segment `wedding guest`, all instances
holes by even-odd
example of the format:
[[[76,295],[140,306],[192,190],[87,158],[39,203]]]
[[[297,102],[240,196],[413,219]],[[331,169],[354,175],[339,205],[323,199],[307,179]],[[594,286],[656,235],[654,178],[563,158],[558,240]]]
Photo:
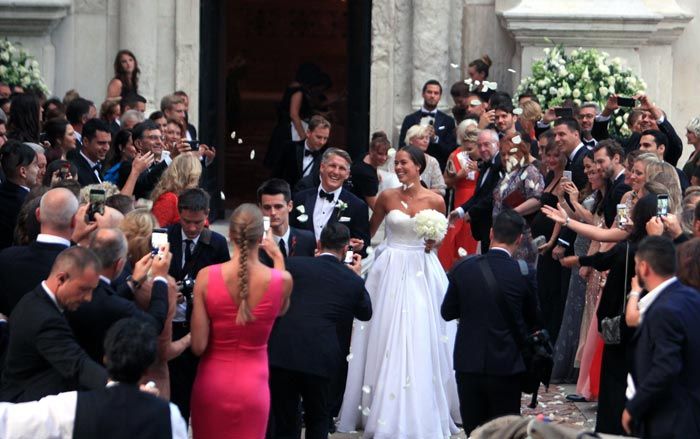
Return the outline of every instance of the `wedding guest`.
[[[116,56],[114,62],[114,77],[108,85],[107,98],[122,98],[128,95],[138,93],[140,70],[137,59],[133,53],[129,50],[124,49],[119,51]]]
[[[149,115],[148,119],[154,122],[159,129],[161,133],[164,137],[167,125],[167,119],[162,111],[154,111]]]
[[[424,152],[427,164],[425,169],[421,175],[421,181],[432,191],[440,195],[444,196],[446,191],[446,186],[440,164],[437,159],[427,152],[430,142],[431,128],[427,126],[414,125],[408,129],[406,133],[405,144],[417,147]],[[394,170],[393,163],[389,163],[389,169]]]
[[[102,181],[104,161],[109,150],[111,141],[111,133],[108,126],[105,122],[98,119],[91,119],[85,123],[82,131],[83,145],[81,149],[69,160],[78,168],[78,180],[82,186],[101,183]]]
[[[426,82],[422,89],[423,103],[421,109],[406,116],[403,120],[399,136],[400,143],[400,147],[404,146],[408,143],[407,138],[407,133],[409,129],[415,125],[427,126],[429,144],[427,147],[427,153],[436,158],[440,166],[440,172],[444,171],[450,153],[454,150],[457,145],[455,138],[455,126],[454,119],[447,114],[437,109],[442,93],[442,87],[438,81],[433,79]]]
[[[190,102],[188,94],[182,90],[178,90],[173,93],[174,96],[178,96],[182,99],[184,106],[184,120],[182,121],[185,127],[186,134],[187,140],[193,140],[197,139],[197,131],[194,125],[193,126],[189,117],[189,102]],[[169,117],[165,114],[166,118]]]
[[[151,121],[145,121],[133,127],[131,140],[134,145],[130,146],[128,140],[122,149],[122,160],[118,172],[117,184],[127,196],[133,193],[136,198],[149,198],[152,192],[166,170],[170,163],[167,153],[163,150],[162,135],[156,124]],[[139,159],[147,161],[146,167],[135,172],[134,167],[141,164]]]
[[[0,152],[0,164],[6,179],[0,186],[0,225],[0,249],[11,246],[13,242],[13,234],[19,211],[31,187],[35,186],[39,172],[37,155],[32,148],[18,141],[12,140],[5,144]]]
[[[607,127],[609,120],[597,118],[600,112],[598,104],[593,102],[584,102],[578,109],[576,113],[576,119],[579,124],[581,132],[581,141],[589,149],[595,148],[598,143],[609,138]]]
[[[116,100],[110,100],[108,99],[102,103],[100,107],[99,118],[109,124],[112,135],[115,135],[121,128],[119,122],[121,115],[121,110],[120,103]]]
[[[361,161],[355,161],[351,167],[350,172],[351,190],[353,194],[365,202],[372,209],[379,190],[379,177],[378,168],[382,167],[389,158],[388,153],[391,145],[386,135],[383,131],[379,131],[372,134],[368,152]]]
[[[62,310],[75,310],[81,303],[89,301],[99,279],[99,261],[92,251],[81,247],[75,247],[62,251],[56,259],[47,279],[22,298],[13,311],[9,324],[13,329],[10,336],[0,395],[1,400],[11,402],[25,402],[66,391],[75,390],[77,386],[89,389],[102,389],[107,382],[107,374],[103,367],[93,361],[77,343]]]
[[[66,118],[74,130],[74,134],[78,148],[82,147],[82,137],[83,127],[87,121],[91,119],[91,111],[93,103],[88,100],[78,96],[66,104]],[[73,158],[70,155],[68,159]]]
[[[8,139],[7,134],[7,123],[5,119],[0,119],[0,149],[4,146]],[[4,178],[4,176],[0,176],[0,183]]]
[[[456,124],[459,125],[464,120],[465,120],[468,113],[468,104],[469,86],[460,80],[453,84],[449,91],[455,105],[452,107],[451,111]]]
[[[467,72],[470,78],[476,86],[476,88],[480,93],[484,101],[488,102],[491,97],[494,93],[493,89],[484,86],[483,82],[488,78],[490,68],[492,64],[492,61],[488,55],[484,54],[479,58],[474,60],[469,63]],[[475,82],[479,80],[480,86]]]
[[[128,109],[130,110],[123,111],[120,120],[120,128],[125,129],[131,130],[138,124],[144,122],[145,119],[142,113],[135,109]]]
[[[516,123],[518,120],[518,116],[513,113],[514,109],[511,100],[503,100],[494,105],[490,105],[489,111],[493,111],[494,119],[494,126],[499,135],[499,138],[503,138],[506,135],[516,132]]]
[[[620,204],[625,193],[631,189],[629,185],[625,184],[625,169],[623,164],[624,152],[622,148],[618,142],[614,140],[604,140],[596,144],[593,150],[596,164],[600,172],[602,172],[609,186],[605,192],[605,196],[602,202],[602,206],[605,216],[605,225],[609,228],[613,225],[617,212],[617,205]]]
[[[106,198],[105,203],[106,206],[111,207],[125,215],[134,210],[135,206],[134,198],[131,196],[129,196],[119,193]]]
[[[689,181],[694,174],[700,160],[700,116],[692,119],[691,120],[686,127],[686,134],[687,144],[694,148],[686,163],[682,169]]]
[[[660,131],[651,129],[643,131],[639,140],[639,150],[644,152],[656,154],[659,158],[660,161],[665,161],[664,159],[665,151],[669,142],[667,136]],[[677,168],[675,168],[680,184],[681,190],[684,191],[690,184],[684,172]]]
[[[271,179],[264,182],[257,190],[257,201],[263,215],[269,218],[273,239],[279,248],[285,261],[287,257],[300,256],[313,256],[316,249],[316,239],[311,231],[289,226],[289,217],[293,212],[293,206],[290,187],[283,179]],[[259,260],[268,267],[273,267],[273,262],[262,249],[259,253]]]
[[[201,358],[192,392],[192,425],[194,438],[264,438],[270,405],[268,386],[268,352],[267,341],[276,318],[286,312],[292,287],[292,279],[289,273],[264,266],[258,259],[259,244],[264,232],[261,210],[253,204],[242,204],[232,213],[229,232],[234,254],[238,256],[230,261],[202,269],[197,275],[194,294],[194,309],[192,315],[192,351]],[[271,258],[279,262],[282,258],[278,247],[271,241],[269,232],[262,246]],[[247,373],[231,374],[230,365],[235,364]],[[234,404],[222,404],[222,401],[239,401]]]
[[[291,224],[296,227],[312,231],[318,241],[324,227],[329,223],[342,222],[351,230],[351,245],[355,251],[365,255],[365,245],[370,244],[368,210],[366,204],[342,186],[347,179],[352,161],[349,155],[346,151],[335,148],[330,148],[324,152],[319,168],[320,178],[320,186],[299,192],[294,195],[294,206],[304,206],[304,213],[297,215],[293,215]]]
[[[180,96],[174,94],[165,96],[161,100],[160,109],[166,117],[168,119],[174,119],[185,125],[187,124],[185,99],[181,96]],[[194,139],[189,131],[185,133],[186,140],[196,140],[196,133]]]
[[[133,143],[133,139],[131,130],[121,130],[116,133],[113,133],[112,142],[110,149],[105,159],[106,163],[106,171],[104,174],[104,180],[112,183],[122,188],[127,178],[120,179],[120,170],[124,162],[134,159],[138,153]]]
[[[198,188],[202,170],[201,163],[197,157],[191,154],[177,156],[170,167],[169,165],[151,193],[151,198],[154,202],[152,210],[161,227],[167,227],[179,222],[178,196],[188,189]]]
[[[47,158],[48,165],[55,160],[66,160],[68,152],[76,150],[76,141],[72,125],[65,119],[54,118],[48,120],[43,127],[46,138],[50,145],[46,154]]]
[[[36,189],[41,187],[43,182],[44,177],[46,173],[47,163],[46,154],[46,150],[41,145],[34,143],[26,142],[24,143],[33,149],[36,155],[38,171],[34,184],[30,189]]]
[[[23,142],[39,143],[39,139],[41,130],[41,108],[39,100],[36,95],[29,93],[13,95],[7,126],[9,139],[17,140]]]
[[[294,283],[292,294],[294,298],[287,313],[275,322],[269,341],[270,385],[271,400],[274,417],[274,434],[278,437],[294,437],[300,434],[299,403],[303,401],[306,437],[324,439],[328,437],[332,409],[342,398],[347,370],[347,361],[353,318],[366,322],[372,317],[372,307],[368,293],[359,274],[361,264],[359,255],[355,257],[351,266],[346,266],[342,263],[349,245],[350,233],[347,227],[336,222],[325,227],[321,234],[318,257],[291,258],[286,263]],[[335,292],[330,295],[326,293],[331,290]]]
[[[321,161],[321,157],[328,148],[326,144],[330,135],[331,125],[326,119],[321,116],[313,116],[309,121],[305,139],[290,143],[285,149],[273,172],[273,176],[280,178],[288,182],[293,189],[298,181],[305,177],[311,176],[312,184],[316,183],[318,178]]]

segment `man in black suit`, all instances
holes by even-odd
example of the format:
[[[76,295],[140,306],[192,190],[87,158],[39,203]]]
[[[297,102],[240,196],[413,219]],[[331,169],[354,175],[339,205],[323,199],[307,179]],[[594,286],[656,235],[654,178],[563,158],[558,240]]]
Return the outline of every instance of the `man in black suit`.
[[[86,392],[67,392],[42,398],[39,402],[0,405],[0,417],[7,422],[0,423],[0,437],[6,438],[11,437],[68,437],[76,439],[92,439],[97,437],[187,439],[187,427],[176,406],[139,388],[139,383],[149,366],[155,361],[157,353],[157,335],[152,326],[136,319],[122,319],[111,327],[105,339],[105,362],[110,381],[106,387]]]
[[[665,152],[669,143],[668,137],[662,132],[658,130],[650,129],[642,132],[639,142],[639,150],[657,155],[660,160],[664,162]],[[684,193],[690,184],[688,178],[683,171],[676,167],[674,167],[680,183],[681,193]]]
[[[432,127],[432,133],[427,152],[438,160],[442,171],[444,171],[449,156],[457,145],[455,137],[455,123],[453,118],[449,115],[437,109],[442,93],[442,88],[440,83],[436,80],[429,80],[424,85],[422,89],[423,105],[420,110],[410,114],[405,117],[402,123],[399,137],[400,147],[405,146],[405,137],[408,130],[411,126],[418,125],[428,125]]]
[[[148,312],[143,312],[134,302],[119,296],[113,286],[113,282],[119,277],[127,261],[128,242],[120,229],[99,229],[92,235],[89,247],[97,256],[101,263],[100,280],[90,302],[82,304],[77,310],[66,312],[66,316],[80,346],[98,363],[102,361],[104,354],[103,344],[105,335],[112,324],[123,318],[134,317],[147,322],[153,326],[158,333],[162,332],[168,309],[168,284],[166,278],[172,255],[167,249],[162,249],[157,256],[153,257],[149,254],[136,263],[133,279],[144,279],[149,271],[154,278]]]
[[[59,253],[70,246],[75,223],[75,215],[78,210],[78,200],[70,191],[64,188],[57,188],[49,191],[42,196],[38,213],[38,219],[40,223],[40,233],[35,241],[25,246],[15,246],[4,249],[0,253],[0,283],[0,313],[10,316],[14,308],[21,298],[47,278],[55,259]]]
[[[471,223],[471,231],[473,238],[481,242],[481,252],[485,254],[489,247],[489,232],[491,228],[493,215],[493,190],[501,177],[502,167],[499,151],[499,142],[497,133],[492,130],[484,130],[479,133],[477,140],[477,146],[481,161],[477,183],[477,187],[472,197],[461,206],[450,212],[450,221],[454,222],[461,218]]]
[[[301,257],[287,259],[287,268],[294,280],[293,294],[295,299],[286,314],[278,319],[273,328],[269,341],[270,383],[272,409],[275,422],[275,438],[299,438],[301,424],[298,419],[300,396],[303,401],[306,432],[306,438],[324,439],[328,437],[331,404],[334,397],[331,387],[345,357],[349,340],[339,340],[338,326],[351,326],[353,318],[365,321],[371,319],[372,311],[370,298],[363,281],[357,274],[360,268],[360,258],[354,258],[352,270],[341,263],[348,248],[350,233],[346,226],[337,223],[326,226],[321,234],[320,254],[317,258]]]
[[[67,105],[66,112],[66,117],[68,121],[74,129],[74,135],[76,139],[76,151],[67,155],[69,159],[73,158],[83,145],[83,128],[87,121],[91,119],[90,112],[94,106],[93,102],[79,97],[74,99]]]
[[[599,142],[609,138],[609,133],[607,127],[609,119],[599,117],[599,109],[598,104],[592,102],[582,103],[576,114],[576,118],[580,126],[581,132],[581,141],[587,148],[591,149],[595,147]]]
[[[624,151],[618,142],[611,139],[600,141],[594,148],[594,160],[600,172],[604,175],[607,180],[607,188],[603,200],[603,210],[606,227],[611,228],[617,214],[617,207],[625,193],[631,189],[629,185],[625,184]]]
[[[35,400],[45,396],[79,388],[94,389],[103,388],[107,382],[107,374],[103,367],[91,359],[79,345],[63,313],[64,310],[75,310],[81,303],[89,301],[99,280],[99,261],[92,251],[79,247],[72,247],[59,254],[46,281],[24,296],[15,308],[9,322],[11,328],[6,361],[0,392],[0,401],[21,402]]]
[[[280,178],[288,182],[291,188],[294,188],[298,181],[305,177],[310,177],[312,179],[312,183],[318,181],[319,170],[322,156],[328,147],[326,146],[330,133],[331,123],[321,116],[316,115],[311,118],[309,122],[305,140],[290,143],[285,149],[273,172],[273,176]]]
[[[99,119],[91,119],[86,122],[82,132],[83,140],[83,145],[79,152],[70,160],[78,170],[78,180],[82,187],[92,184],[98,184],[102,182],[103,168],[106,155],[110,148],[111,140],[111,134],[109,126],[106,122]]]
[[[352,160],[346,151],[335,148],[330,148],[323,154],[320,167],[320,186],[300,192],[294,196],[295,211],[291,222],[292,226],[309,230],[314,233],[316,240],[320,240],[321,232],[327,224],[338,222],[345,224],[350,229],[351,237],[350,243],[354,250],[364,255],[364,246],[370,242],[369,229],[369,214],[367,205],[348,190],[343,187],[344,182],[348,179]]]
[[[650,438],[683,438],[700,437],[700,405],[700,376],[697,372],[700,367],[700,323],[697,318],[700,308],[700,296],[695,289],[683,285],[675,278],[676,260],[673,242],[669,238],[653,236],[645,239],[640,243],[635,256],[635,269],[639,286],[649,291],[640,301],[640,325],[634,336],[635,347],[632,374],[635,389],[634,396],[628,400],[622,416],[622,424],[626,432]],[[633,291],[629,294],[639,296],[640,291]]]
[[[529,267],[525,277],[518,262],[511,256],[520,243],[525,222],[518,214],[511,210],[507,210],[495,217],[491,235],[491,247],[486,255],[466,258],[456,264],[448,275],[449,285],[441,309],[442,316],[447,321],[460,319],[455,343],[454,364],[463,426],[468,435],[474,428],[489,420],[501,416],[520,413],[520,374],[526,370],[516,337],[524,337],[537,323],[536,275],[534,269]],[[482,266],[483,262],[490,268],[499,291],[489,291]],[[513,334],[507,319],[503,313],[509,309],[522,334]]]
[[[293,209],[293,204],[291,200],[291,191],[288,183],[280,179],[271,179],[266,181],[258,188],[257,193],[258,204],[264,215],[269,218],[269,224],[274,238],[284,258],[295,256],[313,256],[316,248],[316,241],[312,232],[289,226],[289,216]],[[262,263],[272,268],[272,261],[265,251],[260,250],[259,257]]]
[[[180,284],[182,295],[179,299],[172,325],[173,340],[177,340],[187,335],[189,331],[192,306],[192,290],[188,289],[186,279],[195,281],[198,271],[207,266],[225,262],[230,259],[228,244],[225,237],[204,227],[209,213],[209,196],[204,190],[198,188],[185,190],[178,198],[179,223],[168,228],[168,240],[172,257],[169,273]],[[169,362],[171,393],[171,399],[179,408],[185,419],[189,419],[189,406],[192,386],[195,378],[198,361],[195,355],[188,348],[179,356]]]
[[[168,162],[162,158],[163,146],[161,139],[161,132],[157,125],[152,120],[147,120],[136,125],[132,131],[132,140],[136,149],[142,154],[154,153],[154,158],[153,163],[140,173],[134,185],[133,192],[135,198],[149,198],[151,192],[168,166]],[[123,161],[118,171],[117,185],[122,189],[132,171],[133,164],[133,160]],[[156,151],[158,154],[158,160],[155,159]]]
[[[0,219],[0,249],[12,246],[17,217],[24,201],[31,188],[35,186],[38,178],[39,171],[37,155],[31,147],[18,141],[10,140],[4,145],[0,154],[0,164],[6,177],[5,181],[0,186]]]

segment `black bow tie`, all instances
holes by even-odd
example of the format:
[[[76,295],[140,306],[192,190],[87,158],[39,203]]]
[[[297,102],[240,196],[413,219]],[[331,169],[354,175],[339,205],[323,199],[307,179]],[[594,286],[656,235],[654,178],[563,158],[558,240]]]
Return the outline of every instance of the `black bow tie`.
[[[430,112],[425,111],[421,111],[421,116],[424,117],[435,117],[437,112],[436,111]]]
[[[100,172],[102,168],[102,164],[100,163],[96,163],[92,168],[93,171],[97,171]]]
[[[584,145],[585,146],[591,148],[595,147],[597,142],[596,141],[595,139],[590,139],[592,140],[582,140],[582,142]]]
[[[320,190],[319,193],[319,197],[323,199],[325,199],[324,198],[330,202],[333,202],[335,198],[333,193],[328,193],[323,190]]]
[[[318,156],[321,152],[320,150],[316,151],[312,151],[308,149],[305,149],[304,152],[304,156],[313,156],[314,158]]]

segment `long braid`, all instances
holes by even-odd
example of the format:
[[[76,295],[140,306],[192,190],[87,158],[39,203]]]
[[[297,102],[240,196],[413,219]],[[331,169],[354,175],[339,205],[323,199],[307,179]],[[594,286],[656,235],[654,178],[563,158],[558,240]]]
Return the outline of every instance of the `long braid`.
[[[244,225],[240,231],[238,242],[239,250],[239,270],[238,274],[239,280],[239,297],[240,301],[236,321],[237,324],[243,325],[249,321],[253,320],[253,316],[250,310],[248,303],[249,286],[248,277],[248,238],[246,235],[246,226]]]

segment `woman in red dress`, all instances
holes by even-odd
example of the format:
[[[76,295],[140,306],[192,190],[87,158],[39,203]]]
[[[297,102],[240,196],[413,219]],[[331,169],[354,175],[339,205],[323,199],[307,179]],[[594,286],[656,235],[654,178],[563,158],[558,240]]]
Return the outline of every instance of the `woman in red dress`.
[[[199,159],[196,155],[188,153],[177,156],[163,174],[150,195],[153,202],[152,213],[156,218],[160,227],[164,228],[176,224],[180,221],[178,208],[178,195],[185,190],[198,187],[201,174],[202,174],[202,166]]]
[[[454,206],[459,206],[466,202],[474,193],[478,176],[477,160],[478,156],[476,145],[478,133],[476,122],[468,119],[461,122],[457,128],[457,133],[461,146],[451,153],[445,170],[444,177],[447,186],[454,189]],[[464,221],[457,221],[448,231],[438,251],[438,257],[444,269],[449,271],[456,260],[463,256],[460,248],[470,254],[475,254],[477,247],[477,241],[472,237],[470,224]]]
[[[233,257],[229,262],[204,268],[198,273],[195,285],[191,333],[191,350],[198,355],[202,355],[192,392],[191,415],[194,439],[237,438],[263,439],[265,435],[270,405],[268,371],[267,342],[276,317],[284,313],[288,306],[292,283],[291,275],[283,269],[285,262],[270,233],[259,246],[263,232],[262,214],[255,204],[243,204],[233,212],[230,224],[230,235]],[[263,265],[258,258],[259,247],[268,253],[277,268],[271,269]]]

